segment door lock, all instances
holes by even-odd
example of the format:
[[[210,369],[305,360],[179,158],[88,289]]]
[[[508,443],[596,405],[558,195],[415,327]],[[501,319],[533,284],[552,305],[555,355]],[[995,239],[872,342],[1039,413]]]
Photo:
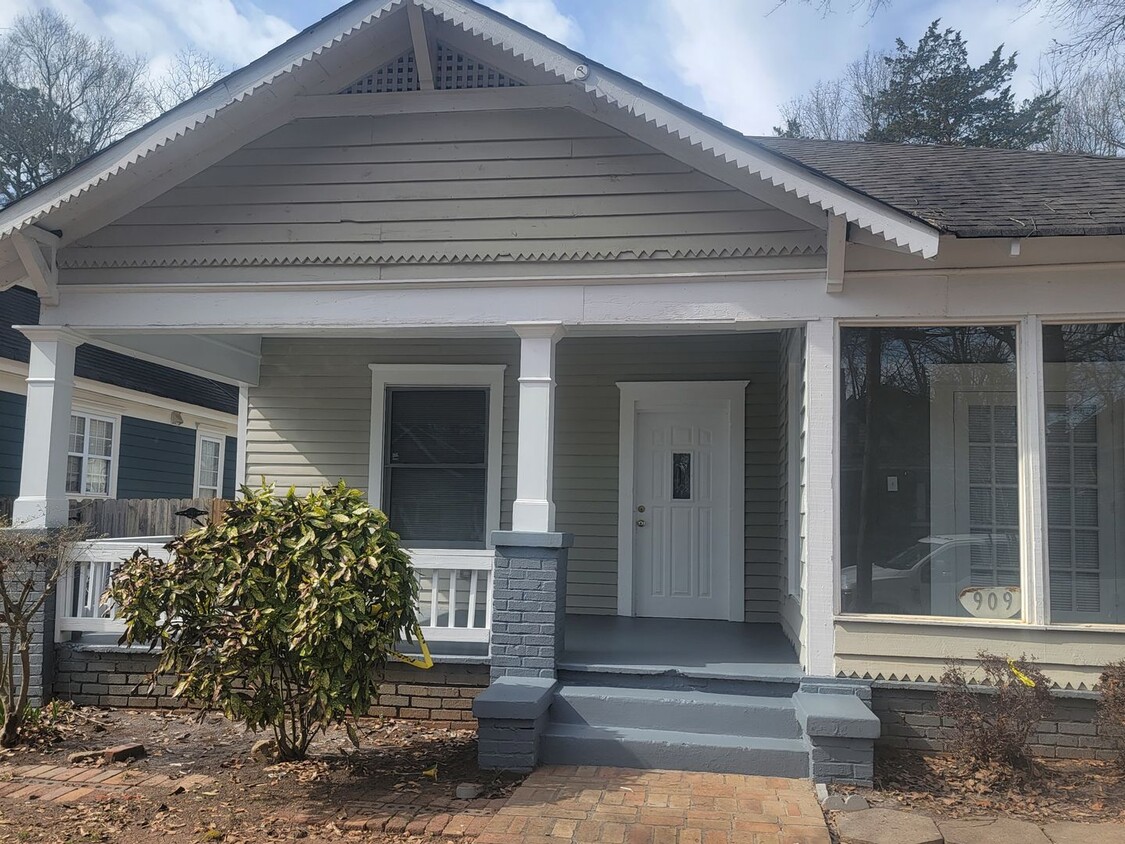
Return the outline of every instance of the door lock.
[[[640,505],[636,508],[638,512],[643,513],[645,512],[645,507],[644,505]]]
[[[636,522],[637,527],[644,527],[646,523],[644,519],[638,519]]]

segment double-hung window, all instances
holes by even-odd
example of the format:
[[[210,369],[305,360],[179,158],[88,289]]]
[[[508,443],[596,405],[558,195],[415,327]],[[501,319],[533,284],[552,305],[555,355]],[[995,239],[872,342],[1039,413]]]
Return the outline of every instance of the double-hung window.
[[[195,494],[197,498],[222,498],[222,472],[224,461],[224,437],[200,433],[197,438],[196,461],[196,477]]]
[[[116,419],[83,412],[78,412],[71,415],[68,449],[66,488],[68,494],[75,495],[109,497],[113,495],[113,474],[114,470]]]
[[[503,366],[373,366],[373,427],[371,461],[371,498],[387,513],[391,526],[407,546],[415,548],[486,549],[490,532],[499,528],[500,447],[502,426]]]

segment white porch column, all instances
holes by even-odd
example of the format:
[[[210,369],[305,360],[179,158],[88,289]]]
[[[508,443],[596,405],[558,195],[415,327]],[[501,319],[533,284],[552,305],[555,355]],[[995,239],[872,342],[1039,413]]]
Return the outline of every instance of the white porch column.
[[[803,611],[807,630],[805,669],[810,676],[834,676],[834,612],[838,591],[838,487],[836,449],[838,423],[839,381],[837,363],[836,327],[832,318],[808,322],[806,333],[807,404],[806,409],[807,442],[806,471],[807,542],[806,601]]]
[[[513,507],[512,530],[518,532],[548,533],[554,530],[555,510],[552,498],[554,439],[555,346],[563,334],[563,325],[558,322],[511,323],[521,338],[521,348],[516,497]]]
[[[20,493],[13,506],[13,525],[20,527],[53,527],[66,525],[69,517],[66,489],[67,454],[74,380],[75,350],[85,339],[67,329],[47,326],[29,326],[20,329],[31,342],[22,461]]]

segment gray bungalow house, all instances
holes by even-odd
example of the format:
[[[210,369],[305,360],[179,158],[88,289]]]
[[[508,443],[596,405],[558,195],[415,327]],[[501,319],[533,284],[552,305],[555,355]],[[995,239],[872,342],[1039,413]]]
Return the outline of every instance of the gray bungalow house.
[[[444,658],[441,677],[486,686],[474,703],[485,763],[506,768],[565,761],[869,779],[875,736],[930,747],[941,740],[923,713],[945,660],[989,651],[1037,656],[1077,720],[1104,663],[1121,656],[1125,626],[1125,161],[1013,151],[748,138],[470,0],[357,0],[0,214],[0,282],[26,280],[43,302],[39,324],[19,326],[32,345],[19,517],[46,525],[65,517],[67,444],[76,347],[106,346],[240,386],[238,476],[307,489],[344,478],[389,512],[421,574],[425,631]],[[448,692],[432,716],[448,721],[468,711]],[[1044,752],[1097,754],[1093,742],[1044,747]]]

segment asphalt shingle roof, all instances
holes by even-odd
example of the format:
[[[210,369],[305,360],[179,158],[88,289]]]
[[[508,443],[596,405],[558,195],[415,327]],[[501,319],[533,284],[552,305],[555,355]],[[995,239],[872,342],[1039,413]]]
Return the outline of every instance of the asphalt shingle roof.
[[[1031,151],[757,137],[749,139],[884,203],[959,237],[1009,237],[1125,234],[1125,159]]]

